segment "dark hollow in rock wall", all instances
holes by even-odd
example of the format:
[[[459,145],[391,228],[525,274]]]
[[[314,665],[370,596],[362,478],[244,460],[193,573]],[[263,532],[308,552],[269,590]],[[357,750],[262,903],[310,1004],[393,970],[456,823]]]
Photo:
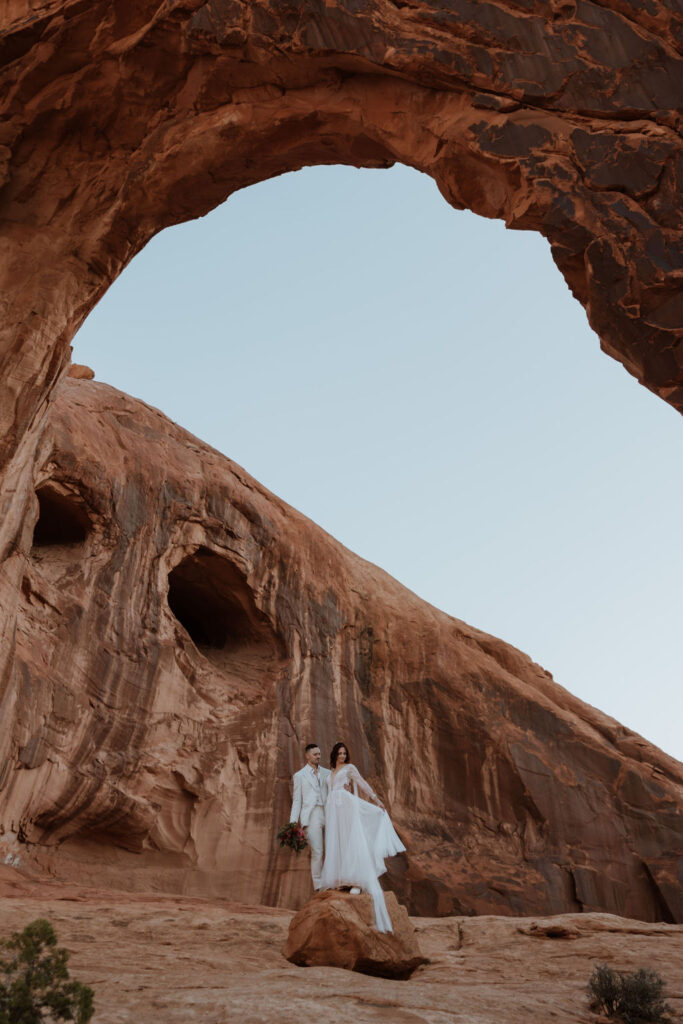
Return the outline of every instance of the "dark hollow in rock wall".
[[[35,525],[33,537],[33,546],[37,548],[79,544],[85,541],[91,529],[91,523],[85,503],[79,494],[67,490],[54,483],[46,482],[36,492],[39,508],[38,518]]]
[[[252,595],[242,575],[230,561],[213,551],[201,548],[192,554],[186,556],[168,575],[168,605],[176,618],[184,628],[201,654],[223,671],[235,673],[243,680],[257,685],[266,659],[277,656],[277,643],[264,618],[255,607]]]

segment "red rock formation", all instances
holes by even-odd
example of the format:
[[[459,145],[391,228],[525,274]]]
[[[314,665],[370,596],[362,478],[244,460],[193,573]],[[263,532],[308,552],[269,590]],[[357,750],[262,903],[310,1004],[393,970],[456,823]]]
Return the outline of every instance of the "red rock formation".
[[[74,379],[90,380],[94,379],[95,373],[90,367],[80,364],[71,363],[68,368],[67,376]]]
[[[167,225],[204,214],[240,187],[309,164],[341,163],[378,167],[401,161],[432,175],[449,204],[505,220],[509,227],[538,230],[551,241],[553,256],[606,349],[651,390],[683,409],[680,183],[683,161],[679,122],[682,20],[676,1],[574,0],[483,2],[468,0],[305,0],[296,3],[267,0],[120,0],[6,0],[0,58],[0,220],[4,231],[0,289],[4,301],[0,329],[0,467],[12,456],[66,365],[70,338],[110,283],[154,234]]]
[[[26,870],[46,870],[81,881],[141,890],[160,889],[295,907],[311,894],[308,863],[275,845],[275,831],[289,814],[291,773],[301,763],[301,748],[313,737],[326,751],[343,736],[359,768],[385,800],[409,853],[393,862],[390,883],[413,912],[527,914],[599,909],[648,920],[683,920],[676,854],[681,851],[681,765],[601,713],[572,697],[525,655],[426,604],[377,568],[355,556],[224,458],[145,405],[94,381],[68,380],[61,386],[25,481],[15,496],[14,547],[4,563],[0,588],[7,636],[16,624],[16,645],[0,683],[0,850]]]
[[[386,166],[399,160],[431,174],[449,203],[547,236],[554,258],[608,351],[653,391],[682,409],[680,141],[681,19],[673,1],[565,0],[494,3],[465,0],[306,0],[302,3],[230,0],[110,3],[99,0],[7,0],[0,56],[0,217],[4,258],[0,266],[0,680],[2,712],[0,796],[6,843],[70,872],[105,874],[125,885],[161,885],[291,904],[304,898],[305,866],[292,872],[270,843],[288,805],[288,777],[310,732],[325,746],[344,733],[361,765],[389,798],[412,854],[393,868],[392,879],[416,908],[523,911],[602,907],[643,917],[681,917],[675,863],[679,765],[561,690],[521,653],[431,609],[278,502],[241,472],[146,408],[90,381],[67,383],[46,434],[42,428],[76,328],[128,261],[162,227],[205,213],[240,187],[307,164]]]
[[[332,966],[384,978],[407,979],[426,961],[419,948],[414,928],[405,909],[398,904],[393,893],[387,894],[386,903],[394,932],[381,934],[373,928],[374,912],[372,899],[368,894],[354,895],[333,891],[319,892],[292,918],[283,951],[287,960],[300,966]]]

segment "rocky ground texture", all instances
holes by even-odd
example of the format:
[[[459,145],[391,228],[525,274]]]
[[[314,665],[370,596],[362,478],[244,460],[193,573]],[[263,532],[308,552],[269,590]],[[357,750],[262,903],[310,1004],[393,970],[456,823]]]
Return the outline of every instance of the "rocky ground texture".
[[[418,968],[409,980],[393,981],[329,967],[298,967],[286,961],[282,952],[292,914],[288,911],[177,897],[141,896],[27,882],[0,868],[0,937],[19,929],[39,915],[52,921],[60,942],[71,952],[71,974],[96,989],[96,1024],[233,1024],[282,1024],[282,1020],[352,1021],[357,1024],[598,1024],[599,1018],[588,1009],[585,988],[594,964],[605,962],[622,971],[651,966],[667,980],[669,1001],[679,1012],[683,1009],[683,927],[674,925],[648,924],[603,914],[565,915],[549,918],[413,918],[420,944],[430,963]]]

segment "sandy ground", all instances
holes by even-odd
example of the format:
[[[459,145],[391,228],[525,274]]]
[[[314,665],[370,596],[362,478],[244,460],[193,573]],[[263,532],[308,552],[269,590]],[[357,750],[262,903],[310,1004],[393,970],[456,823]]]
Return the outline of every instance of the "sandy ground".
[[[588,1008],[584,989],[594,964],[605,961],[618,969],[652,966],[668,981],[668,999],[680,1014],[683,1009],[683,926],[641,923],[603,914],[567,915],[551,918],[413,918],[422,950],[430,961],[405,982],[373,978],[335,968],[300,968],[288,963],[281,953],[292,912],[172,896],[145,896],[27,881],[5,868],[0,870],[0,933],[3,937],[39,916],[51,920],[61,944],[71,952],[71,975],[95,988],[96,1024],[183,1024],[191,1022],[257,1024],[281,1024],[285,1021],[414,1024],[541,1024],[598,1021]]]

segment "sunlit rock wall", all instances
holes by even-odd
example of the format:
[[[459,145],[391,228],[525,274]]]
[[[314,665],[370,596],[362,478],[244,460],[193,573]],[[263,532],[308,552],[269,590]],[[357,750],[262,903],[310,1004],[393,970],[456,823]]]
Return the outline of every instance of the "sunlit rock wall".
[[[5,562],[0,588],[5,636],[17,636],[1,682],[0,851],[22,869],[131,889],[176,891],[296,907],[311,891],[307,860],[275,846],[275,829],[289,817],[291,773],[300,766],[303,744],[316,740],[326,753],[340,737],[387,804],[409,853],[392,861],[389,882],[414,913],[555,913],[590,908],[648,920],[683,920],[676,854],[680,851],[681,765],[617,723],[571,696],[521,652],[429,606],[265,490],[243,470],[142,403],[91,380],[70,380],[61,385],[14,508],[16,544]]]

